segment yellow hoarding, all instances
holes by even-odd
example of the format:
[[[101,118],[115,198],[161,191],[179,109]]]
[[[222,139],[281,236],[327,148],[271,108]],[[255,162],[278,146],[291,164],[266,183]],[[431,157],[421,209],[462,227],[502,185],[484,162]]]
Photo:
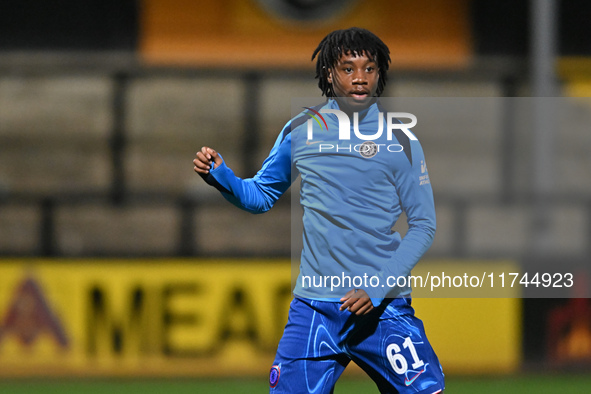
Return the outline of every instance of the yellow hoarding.
[[[291,293],[290,263],[286,260],[82,260],[21,260],[0,262],[0,376],[34,375],[191,375],[195,376],[265,374],[273,360],[274,352],[286,322]],[[509,371],[517,367],[520,359],[520,312],[518,299],[441,299],[421,298],[414,301],[418,316],[426,322],[427,332],[445,368],[451,371],[468,372]]]

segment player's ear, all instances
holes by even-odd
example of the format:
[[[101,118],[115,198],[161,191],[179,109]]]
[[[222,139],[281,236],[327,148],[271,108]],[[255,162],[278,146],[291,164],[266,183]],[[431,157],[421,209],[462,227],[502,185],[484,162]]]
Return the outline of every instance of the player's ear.
[[[331,84],[333,83],[332,78],[332,70],[329,68],[327,68],[326,71],[327,80],[329,84]]]

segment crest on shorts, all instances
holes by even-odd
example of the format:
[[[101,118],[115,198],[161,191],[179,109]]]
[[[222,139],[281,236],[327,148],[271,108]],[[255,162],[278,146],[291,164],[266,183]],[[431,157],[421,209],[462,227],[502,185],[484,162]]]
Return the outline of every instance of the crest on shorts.
[[[271,388],[275,388],[277,385],[279,380],[280,374],[280,367],[279,365],[275,365],[271,367],[270,372],[269,379],[269,383]]]

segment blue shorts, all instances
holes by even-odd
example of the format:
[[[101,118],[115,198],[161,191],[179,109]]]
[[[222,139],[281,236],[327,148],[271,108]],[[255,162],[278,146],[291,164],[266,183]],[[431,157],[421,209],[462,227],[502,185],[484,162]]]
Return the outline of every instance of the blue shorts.
[[[444,377],[440,363],[426,337],[422,321],[415,317],[410,298],[388,299],[365,316],[356,316],[347,311],[339,311],[340,303],[296,298],[291,303],[288,320],[271,370],[269,380],[271,393],[332,393],[337,380],[351,360],[360,366],[376,383],[381,393],[420,393],[431,394],[440,393],[444,388]]]

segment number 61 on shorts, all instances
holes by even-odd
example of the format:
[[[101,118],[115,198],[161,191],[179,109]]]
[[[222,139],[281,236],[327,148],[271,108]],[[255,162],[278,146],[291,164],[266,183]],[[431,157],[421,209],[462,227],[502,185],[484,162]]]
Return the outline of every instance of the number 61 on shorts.
[[[395,343],[393,343],[387,346],[386,353],[388,359],[394,371],[398,374],[405,374],[408,370],[408,364],[407,360],[403,354],[401,354],[401,349],[399,345]],[[416,370],[424,365],[423,360],[419,359],[415,346],[410,337],[406,337],[403,343],[403,348],[409,349],[413,362],[411,366],[412,370]]]

